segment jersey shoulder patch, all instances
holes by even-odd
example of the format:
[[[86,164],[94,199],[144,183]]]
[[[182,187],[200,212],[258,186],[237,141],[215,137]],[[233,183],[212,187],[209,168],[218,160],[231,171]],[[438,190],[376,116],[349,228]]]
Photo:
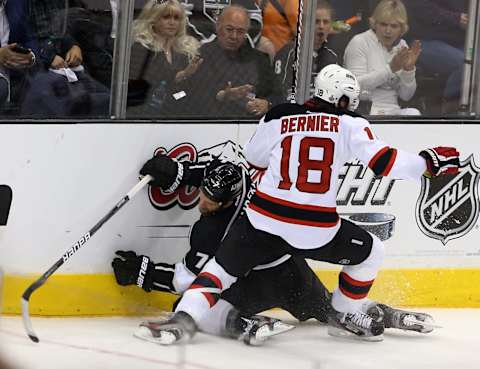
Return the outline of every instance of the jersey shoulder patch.
[[[284,116],[294,115],[299,114],[304,114],[307,112],[307,108],[305,106],[293,103],[283,103],[272,107],[267,113],[264,118],[264,122],[268,122],[275,119],[278,119]]]

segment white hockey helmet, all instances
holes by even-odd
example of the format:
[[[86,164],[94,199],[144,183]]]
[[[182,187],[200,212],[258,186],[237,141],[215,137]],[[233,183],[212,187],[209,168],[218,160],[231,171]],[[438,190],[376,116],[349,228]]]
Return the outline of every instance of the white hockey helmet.
[[[346,96],[349,100],[348,110],[355,111],[359,104],[360,86],[355,76],[348,70],[336,64],[330,64],[321,69],[315,79],[314,84],[315,91],[313,95],[329,103],[333,103],[336,107],[341,97]]]

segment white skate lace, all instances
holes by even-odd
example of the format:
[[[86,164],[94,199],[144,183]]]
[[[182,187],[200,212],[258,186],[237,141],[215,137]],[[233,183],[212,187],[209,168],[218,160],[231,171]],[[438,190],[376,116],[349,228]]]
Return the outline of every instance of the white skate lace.
[[[355,324],[363,328],[370,328],[372,322],[372,318],[369,316],[361,312],[356,312],[358,313],[349,314],[350,316],[350,320]]]
[[[406,326],[412,326],[416,324],[415,321],[417,320],[416,316],[410,314],[403,316],[402,323]]]

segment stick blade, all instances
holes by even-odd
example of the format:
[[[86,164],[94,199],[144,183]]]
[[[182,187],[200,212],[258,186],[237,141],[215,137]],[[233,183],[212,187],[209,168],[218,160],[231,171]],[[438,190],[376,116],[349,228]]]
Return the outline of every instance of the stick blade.
[[[21,298],[22,312],[22,318],[24,326],[25,329],[28,336],[33,342],[37,343],[39,342],[39,338],[38,337],[35,333],[32,326],[29,313],[29,304],[28,300],[23,297]]]

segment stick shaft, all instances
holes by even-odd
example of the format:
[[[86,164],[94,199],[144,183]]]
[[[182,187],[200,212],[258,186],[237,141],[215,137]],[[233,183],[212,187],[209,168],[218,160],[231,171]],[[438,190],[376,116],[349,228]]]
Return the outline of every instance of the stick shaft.
[[[59,268],[81,248],[85,245],[88,240],[133,197],[149,182],[153,179],[149,174],[140,180],[108,213],[103,217],[71,247],[39,278],[25,290],[22,296],[22,315],[25,328],[29,336],[33,341],[38,342],[38,338],[34,332],[30,321],[29,310],[29,299],[32,293],[44,284],[51,275]]]

